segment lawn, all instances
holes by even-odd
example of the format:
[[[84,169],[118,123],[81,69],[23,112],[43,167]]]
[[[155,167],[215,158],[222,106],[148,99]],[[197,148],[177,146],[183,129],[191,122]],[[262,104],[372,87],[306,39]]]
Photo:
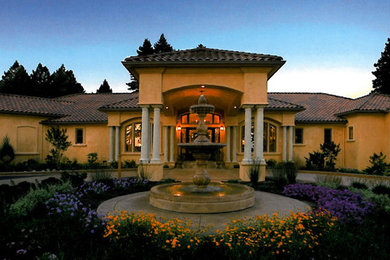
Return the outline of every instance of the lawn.
[[[134,213],[130,211],[116,212],[106,216],[99,216],[96,212],[98,205],[103,201],[116,196],[148,190],[159,183],[137,178],[112,179],[108,176],[95,176],[94,181],[84,182],[85,174],[62,174],[61,180],[50,178],[39,183],[22,183],[12,186],[0,185],[1,206],[0,231],[0,258],[5,259],[203,259],[306,259],[310,258],[323,259],[337,258],[342,259],[389,259],[390,255],[390,196],[389,187],[380,184],[370,189],[363,183],[354,182],[350,187],[323,184],[319,185],[301,183],[286,185],[271,180],[252,186],[256,189],[277,193],[310,202],[315,207],[308,213],[292,213],[288,216],[282,217],[276,213],[270,216],[259,216],[255,218],[233,220],[225,229],[210,233],[206,230],[193,230],[190,223],[179,219],[161,219],[149,214]]]

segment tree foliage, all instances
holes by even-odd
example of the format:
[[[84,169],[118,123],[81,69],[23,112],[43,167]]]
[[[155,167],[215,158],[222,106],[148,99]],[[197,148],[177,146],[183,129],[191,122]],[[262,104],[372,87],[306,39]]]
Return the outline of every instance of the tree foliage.
[[[374,92],[386,94],[390,94],[390,38],[388,38],[385,47],[384,51],[381,53],[381,57],[379,58],[378,62],[373,65],[377,69],[371,73],[376,77],[373,81],[373,84]]]
[[[58,70],[51,74],[48,68],[39,63],[36,69],[32,71],[31,75],[28,75],[24,67],[16,61],[15,62],[6,73],[5,71],[0,82],[0,93],[18,94],[22,95],[46,97],[55,97],[78,93],[83,93],[84,89],[80,83],[76,79],[72,70],[66,70],[63,64]]]
[[[8,136],[5,136],[3,140],[2,146],[0,148],[0,160],[7,164],[11,162],[15,157],[15,153],[13,148],[10,143]]]
[[[143,56],[151,54],[155,54],[154,49],[149,39],[145,39],[142,46],[139,47],[137,51],[138,56]]]
[[[138,50],[137,51],[138,56],[143,56],[158,53],[169,52],[174,50],[172,46],[168,43],[163,33],[161,35],[158,41],[152,47],[152,45],[149,39],[145,39],[142,46],[139,46]],[[138,91],[139,89],[139,83],[138,79],[134,77],[131,73],[130,78],[130,82],[126,83],[126,84],[131,92]]]
[[[46,139],[54,148],[51,149],[49,155],[47,155],[46,160],[49,165],[54,166],[58,166],[61,161],[63,154],[68,148],[71,144],[72,143],[67,140],[68,138],[67,133],[66,135],[67,130],[62,128],[62,129],[57,126],[58,127],[52,127],[46,131]]]
[[[99,89],[97,89],[96,93],[112,93],[112,90],[109,85],[106,79],[105,78],[103,82],[100,86]]]
[[[165,34],[161,34],[160,38],[154,45],[154,52],[157,53],[161,53],[173,51],[173,47],[168,43],[164,35]]]
[[[18,94],[22,95],[26,95],[26,93],[31,93],[31,81],[30,77],[23,66],[18,63],[18,61],[15,61],[8,71],[4,72],[4,74],[0,82],[0,93]]]
[[[317,151],[312,152],[314,153],[309,153],[309,158],[305,157],[306,163],[306,168],[308,169],[321,170],[334,170],[335,168],[335,164],[336,158],[340,151],[341,151],[340,144],[336,145],[333,141],[331,142],[326,142],[322,144],[320,144],[320,148],[321,152]]]

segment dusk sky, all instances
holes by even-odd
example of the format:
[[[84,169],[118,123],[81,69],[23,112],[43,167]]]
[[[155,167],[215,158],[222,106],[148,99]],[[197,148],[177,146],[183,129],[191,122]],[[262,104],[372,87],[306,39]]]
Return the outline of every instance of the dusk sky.
[[[373,64],[378,60],[387,40],[390,36],[390,0],[374,1],[228,1],[186,1],[182,0],[168,1],[99,1],[22,0],[6,1],[0,0],[0,72],[2,76],[17,59],[30,74],[40,62],[53,72],[62,64],[73,72],[87,92],[95,92],[105,78],[115,92],[128,92],[125,83],[129,81],[129,74],[120,62],[126,57],[136,55],[136,51],[146,37],[154,44],[163,32],[169,43],[176,49],[186,49],[195,48],[199,43],[211,48],[280,55],[288,62],[269,80],[269,91],[296,92],[322,92],[351,97],[358,97],[369,93],[372,88],[372,78]]]

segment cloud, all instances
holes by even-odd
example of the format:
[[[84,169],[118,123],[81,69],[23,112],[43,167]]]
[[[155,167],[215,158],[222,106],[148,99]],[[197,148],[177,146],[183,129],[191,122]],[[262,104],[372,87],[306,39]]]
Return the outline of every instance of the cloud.
[[[292,69],[281,70],[272,77],[268,84],[268,91],[273,92],[320,92],[338,95],[353,98],[368,94],[372,89],[372,81],[374,77],[369,70],[356,68],[341,67],[339,68],[314,68]]]

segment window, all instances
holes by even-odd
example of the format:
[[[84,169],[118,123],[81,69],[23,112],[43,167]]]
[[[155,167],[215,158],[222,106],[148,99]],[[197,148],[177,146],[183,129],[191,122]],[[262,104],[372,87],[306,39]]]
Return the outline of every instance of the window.
[[[353,127],[351,126],[349,127],[348,128],[348,138],[349,140],[353,140],[354,138]]]
[[[264,123],[263,142],[263,151],[266,152],[276,152],[277,142],[277,127],[270,123],[266,122]],[[241,126],[241,152],[244,152],[245,142],[245,126]],[[252,121],[251,134],[251,150],[253,153],[254,149],[254,125]]]
[[[324,143],[332,142],[332,129],[326,128],[324,130]]]
[[[303,128],[295,128],[295,144],[303,144]]]
[[[140,152],[141,150],[141,132],[142,126],[141,128],[141,123],[133,123],[125,127],[125,151],[128,152]]]
[[[76,128],[75,140],[75,144],[82,144],[84,143],[83,136],[83,129],[81,128]]]

